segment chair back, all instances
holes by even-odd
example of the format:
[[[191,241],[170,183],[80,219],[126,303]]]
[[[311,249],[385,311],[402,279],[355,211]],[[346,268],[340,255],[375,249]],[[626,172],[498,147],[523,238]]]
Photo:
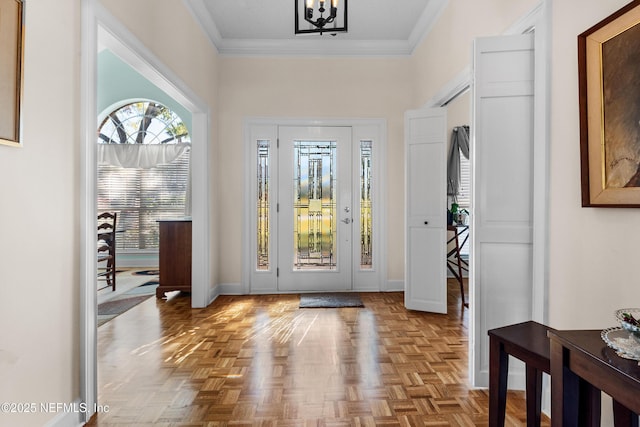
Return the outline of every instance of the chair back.
[[[115,234],[117,218],[117,212],[103,212],[98,215],[97,220],[97,227],[98,241],[105,243],[109,245],[111,240],[115,240]]]
[[[97,263],[106,261],[107,264],[104,270],[99,272],[98,277],[104,277],[107,281],[107,285],[112,287],[115,292],[116,284],[115,278],[116,270],[116,232],[117,212],[103,212],[98,215],[97,220]]]

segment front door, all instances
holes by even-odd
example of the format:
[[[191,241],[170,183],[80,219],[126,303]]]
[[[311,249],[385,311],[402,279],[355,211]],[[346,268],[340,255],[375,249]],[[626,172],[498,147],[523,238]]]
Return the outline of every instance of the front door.
[[[286,292],[293,291],[342,291],[352,289],[352,236],[353,232],[352,165],[352,148],[351,127],[322,127],[289,126],[279,127],[278,172],[278,234],[277,238],[278,264],[278,290]]]

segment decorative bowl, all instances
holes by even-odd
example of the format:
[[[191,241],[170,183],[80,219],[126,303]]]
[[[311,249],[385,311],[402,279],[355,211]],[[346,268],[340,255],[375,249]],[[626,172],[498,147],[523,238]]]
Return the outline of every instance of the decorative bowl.
[[[628,308],[626,309],[621,309],[616,311],[616,317],[619,321],[622,328],[627,331],[640,343],[640,308]]]

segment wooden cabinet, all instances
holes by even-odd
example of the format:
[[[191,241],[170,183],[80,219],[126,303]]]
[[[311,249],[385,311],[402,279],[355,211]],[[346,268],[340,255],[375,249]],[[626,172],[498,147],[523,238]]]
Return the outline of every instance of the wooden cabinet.
[[[164,297],[165,292],[174,291],[182,291],[191,292],[192,252],[192,220],[163,220],[159,221],[159,286],[156,290],[156,297],[160,298]]]

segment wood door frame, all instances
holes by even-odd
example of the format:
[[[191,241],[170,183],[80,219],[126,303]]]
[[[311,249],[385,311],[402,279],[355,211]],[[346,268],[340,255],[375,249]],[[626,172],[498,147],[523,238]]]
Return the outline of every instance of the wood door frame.
[[[260,272],[260,284],[253,266],[253,256],[255,245],[252,239],[255,222],[253,203],[255,199],[254,184],[255,170],[254,141],[259,138],[265,138],[276,142],[278,137],[277,126],[301,126],[352,127],[352,141],[371,139],[375,142],[374,149],[375,165],[379,171],[374,182],[377,184],[374,226],[379,230],[374,241],[374,270],[360,274],[361,279],[355,278],[352,291],[385,291],[390,289],[387,279],[386,216],[386,169],[387,131],[385,119],[352,119],[274,118],[255,118],[249,117],[244,119],[243,128],[243,137],[245,144],[245,169],[243,222],[242,269],[241,294],[252,294],[279,293],[275,271]],[[272,243],[271,254],[276,252]],[[353,251],[357,250],[356,244]],[[271,209],[276,209],[273,205]]]

